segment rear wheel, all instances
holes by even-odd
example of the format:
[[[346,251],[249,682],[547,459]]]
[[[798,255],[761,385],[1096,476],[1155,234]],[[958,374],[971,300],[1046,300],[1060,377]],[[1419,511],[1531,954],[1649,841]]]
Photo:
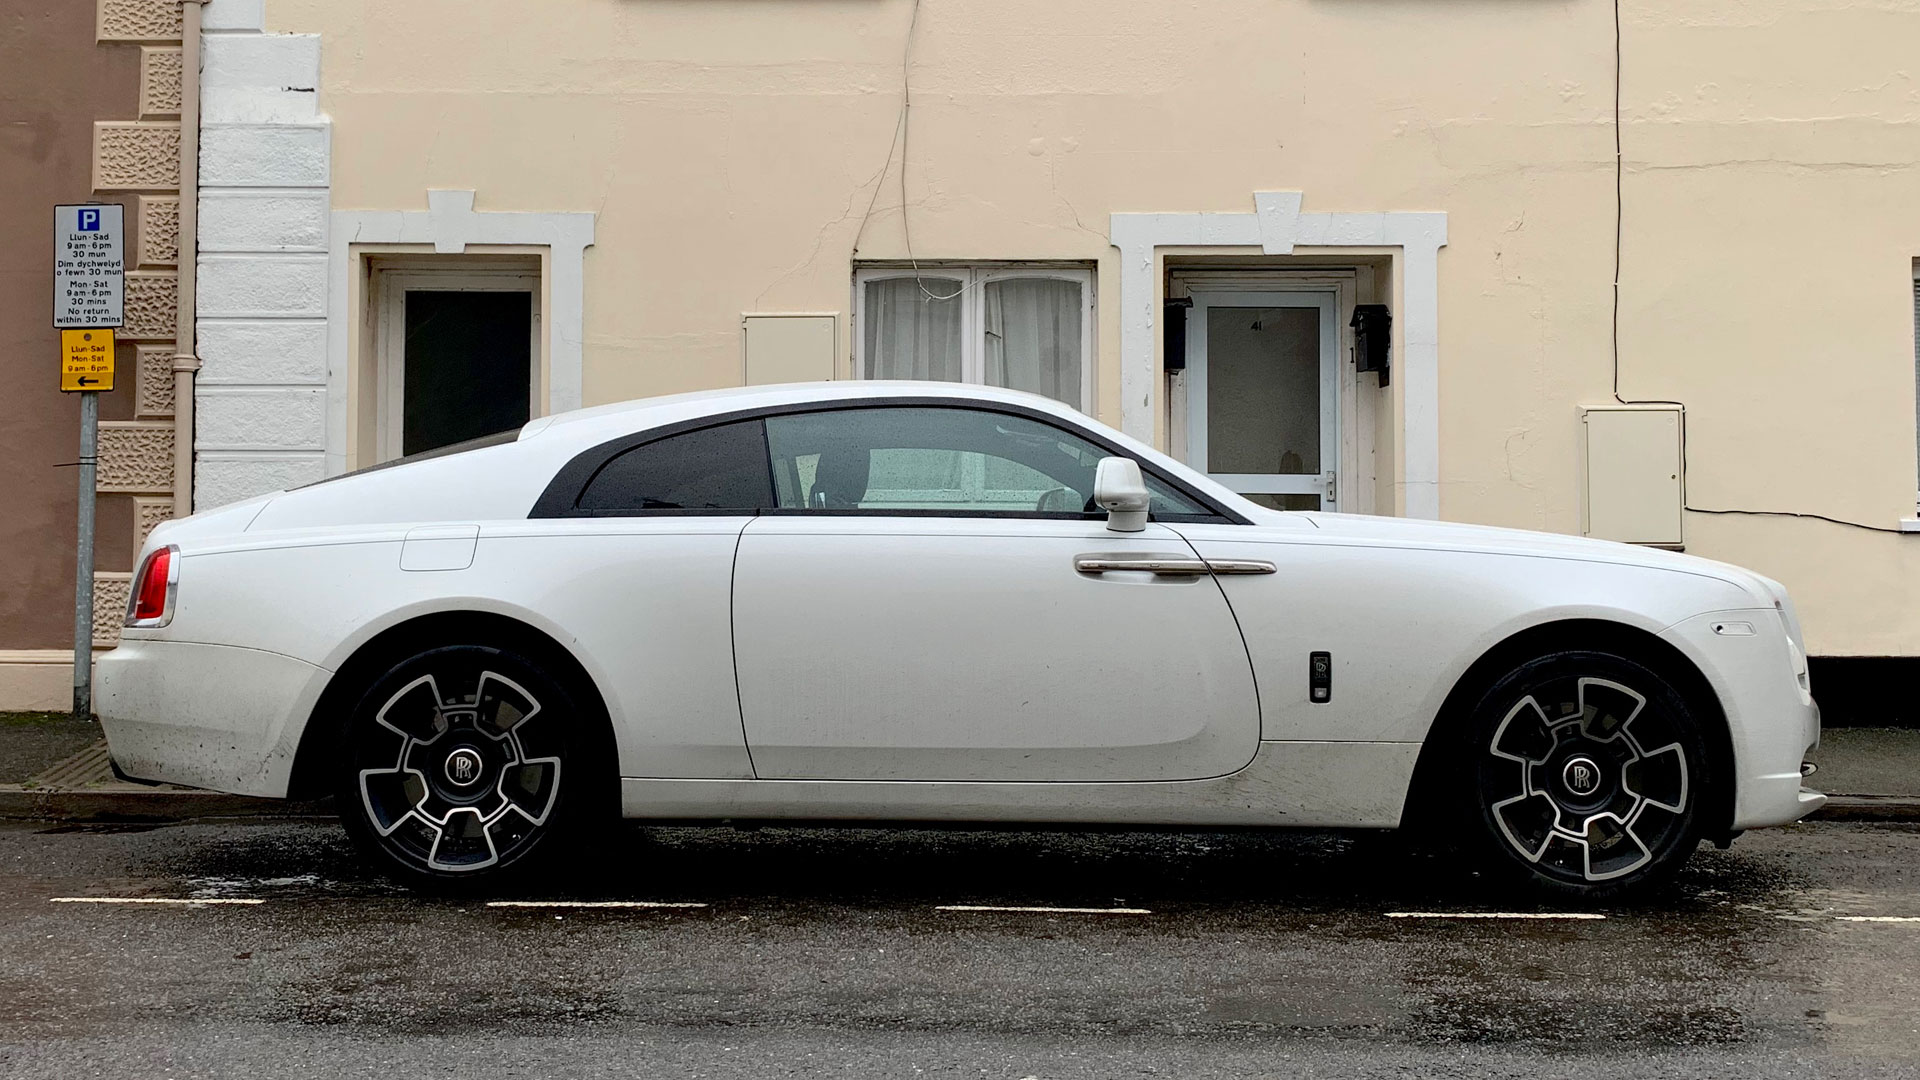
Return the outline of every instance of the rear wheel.
[[[576,834],[592,814],[598,770],[589,749],[597,717],[583,711],[565,683],[527,658],[507,649],[457,644],[429,650],[402,661],[374,683],[349,716],[336,790],[343,821],[358,843],[400,877],[418,882],[499,881],[555,854],[569,834]]]
[[[1481,848],[1498,863],[1556,892],[1586,897],[1608,896],[1670,877],[1694,850],[1703,832],[1710,759],[1701,720],[1680,692],[1653,670],[1627,657],[1601,652],[1562,652],[1527,662],[1497,681],[1473,709],[1469,747],[1471,767],[1458,779],[1470,787]]]

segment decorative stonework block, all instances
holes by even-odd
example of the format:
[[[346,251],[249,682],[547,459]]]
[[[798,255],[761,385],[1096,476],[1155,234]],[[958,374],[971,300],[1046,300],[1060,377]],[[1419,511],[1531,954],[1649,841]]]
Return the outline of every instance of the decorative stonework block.
[[[201,68],[201,116],[207,125],[309,123],[318,119],[318,93],[321,52],[321,39],[315,34],[210,34],[205,37]]]
[[[195,444],[199,451],[240,451],[321,450],[325,448],[326,392],[324,387],[235,388],[207,386],[196,389]]]
[[[249,454],[242,456],[223,455],[218,452],[200,452],[197,456],[194,491],[194,509],[201,511],[271,492],[317,482],[326,476],[322,452],[310,452],[285,452],[273,455]]]
[[[201,128],[200,153],[200,180],[203,192],[217,187],[326,187],[329,182],[329,127],[326,123],[227,125],[208,123]]]
[[[143,345],[138,347],[136,413],[143,418],[156,417],[171,417],[174,413],[175,378],[172,369],[174,346],[168,345]]]
[[[297,192],[221,189],[203,193],[199,205],[198,241],[200,253],[327,252],[328,193],[324,189]]]
[[[98,0],[97,36],[100,41],[178,41],[184,35],[180,0]]]
[[[144,118],[180,115],[182,90],[183,52],[180,46],[148,46],[141,49],[140,115]]]
[[[97,121],[94,126],[93,186],[96,191],[132,190],[178,190],[180,174],[180,125],[178,121]]]
[[[231,321],[203,318],[198,324],[198,355],[203,365],[195,384],[325,385],[327,377],[327,325],[324,319]]]
[[[132,573],[95,572],[94,577],[93,606],[93,643],[97,646],[111,646],[118,642],[126,616],[130,595]]]
[[[125,289],[124,324],[117,336],[123,340],[164,341],[173,339],[177,330],[178,280],[175,271],[132,271],[125,274]]]
[[[171,491],[175,426],[170,422],[138,421],[102,421],[99,426],[97,490],[107,492],[159,493]]]
[[[222,30],[243,30],[258,33],[264,31],[264,0],[210,0],[203,9],[202,28],[209,31]]]
[[[327,294],[327,261],[323,255],[250,254],[246,255],[203,255],[199,262],[197,301],[199,315],[204,318],[272,318],[295,317],[325,318]]]
[[[138,262],[142,265],[176,266],[178,259],[179,220],[180,201],[177,196],[143,196],[138,196],[139,212]]]
[[[136,549],[145,544],[146,540],[156,526],[173,518],[173,500],[169,498],[136,498],[132,500],[135,508]]]

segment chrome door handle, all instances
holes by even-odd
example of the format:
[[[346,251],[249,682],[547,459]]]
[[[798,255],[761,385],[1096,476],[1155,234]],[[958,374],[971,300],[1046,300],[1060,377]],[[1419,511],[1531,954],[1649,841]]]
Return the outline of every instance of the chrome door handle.
[[[1162,576],[1204,576],[1210,572],[1207,562],[1201,558],[1171,554],[1119,554],[1088,554],[1075,557],[1075,568],[1079,573],[1094,574],[1119,571],[1144,572]]]
[[[1088,554],[1075,557],[1076,572],[1091,574],[1114,572],[1144,572],[1162,576],[1185,576],[1267,574],[1276,572],[1275,564],[1261,560],[1208,559],[1170,554]]]

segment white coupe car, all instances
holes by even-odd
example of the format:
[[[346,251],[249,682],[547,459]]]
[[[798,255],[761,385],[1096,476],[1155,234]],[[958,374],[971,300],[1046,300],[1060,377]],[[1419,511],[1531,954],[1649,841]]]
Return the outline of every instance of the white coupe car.
[[[1389,828],[1443,823],[1495,865],[1564,893],[1609,893],[1671,874],[1701,841],[1798,820],[1825,800],[1801,787],[1803,758],[1820,731],[1794,611],[1779,584],[1735,567],[1664,552],[1504,529],[1262,508],[1143,444],[1039,396],[946,384],[855,382],[728,390],[623,403],[535,420],[520,430],[162,524],[145,544],[121,645],[99,663],[100,715],[122,775],[273,798],[333,795],[351,833],[403,878],[498,878],[550,859],[608,819],[996,822]]]

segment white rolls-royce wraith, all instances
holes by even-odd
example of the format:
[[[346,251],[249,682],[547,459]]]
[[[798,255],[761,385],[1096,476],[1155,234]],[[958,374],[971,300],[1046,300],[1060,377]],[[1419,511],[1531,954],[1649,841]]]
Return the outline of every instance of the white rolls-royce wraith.
[[[1494,865],[1566,893],[1608,893],[1670,874],[1700,842],[1799,819],[1824,801],[1801,786],[1803,758],[1820,730],[1793,608],[1777,582],[1700,558],[1552,535],[1396,519],[1268,510],[1067,407],[1027,394],[942,384],[863,382],[752,388],[637,401],[533,420],[519,431],[229,506],[157,527],[142,553],[121,645],[99,663],[99,708],[116,765],[128,776],[266,797],[333,796],[353,836],[403,878],[473,878],[526,872],[604,819],[998,822],[1393,828],[1416,821],[1445,823]]]

